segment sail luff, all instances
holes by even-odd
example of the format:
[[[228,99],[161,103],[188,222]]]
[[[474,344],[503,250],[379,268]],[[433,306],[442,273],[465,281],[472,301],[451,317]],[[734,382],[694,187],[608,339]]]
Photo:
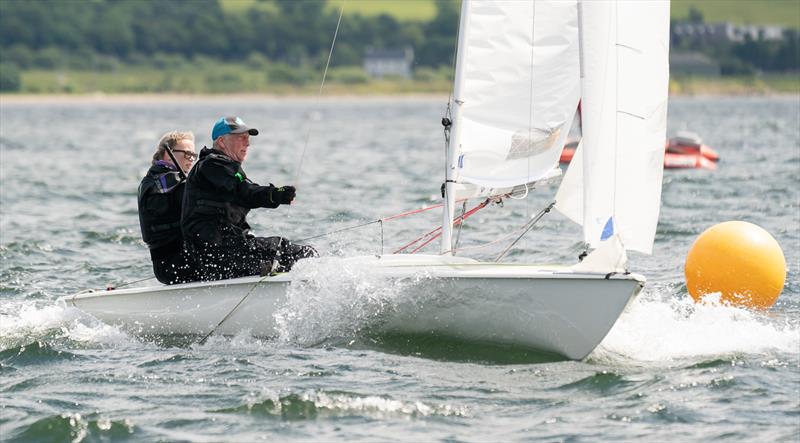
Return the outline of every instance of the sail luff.
[[[556,197],[558,210],[583,226],[584,240],[593,248],[612,236],[617,235],[627,250],[651,253],[659,214],[666,126],[668,71],[669,1],[659,0],[618,2],[581,0],[581,43],[583,78],[582,83],[583,139]]]
[[[619,128],[617,121],[617,100],[618,94],[616,41],[617,25],[617,1],[600,1],[594,2],[581,0],[583,16],[582,25],[584,64],[584,77],[582,81],[583,140],[582,161],[589,179],[584,182],[583,197],[583,210],[584,241],[594,247],[603,239],[603,232],[615,232],[613,225],[619,221],[615,216],[614,203],[616,198],[619,148],[616,141]]]
[[[452,231],[455,208],[455,192],[454,185],[457,179],[457,171],[455,160],[460,149],[462,131],[461,118],[464,101],[462,95],[464,76],[464,62],[467,52],[466,40],[468,35],[468,23],[470,15],[471,0],[462,0],[462,2],[454,79],[453,104],[453,118],[450,142],[447,147],[445,170],[445,177],[443,201],[442,230],[442,238],[440,252],[447,255],[452,255]]]

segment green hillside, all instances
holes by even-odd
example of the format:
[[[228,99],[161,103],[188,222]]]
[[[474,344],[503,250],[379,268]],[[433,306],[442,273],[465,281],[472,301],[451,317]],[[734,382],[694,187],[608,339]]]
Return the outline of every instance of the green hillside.
[[[690,8],[694,8],[702,13],[706,22],[715,22],[728,21],[741,24],[776,24],[800,29],[800,0],[672,0],[671,15],[673,19],[684,20],[688,18]],[[435,0],[327,0],[331,9],[337,9],[343,4],[345,14],[358,13],[365,16],[375,16],[381,14],[388,14],[401,21],[409,20],[427,21],[433,18],[436,12]],[[221,0],[224,11],[245,11],[254,5],[258,8],[265,9],[275,8],[272,0]],[[309,1],[327,1],[325,0],[305,0]]]
[[[243,13],[252,8],[255,8],[261,10],[271,10],[269,11],[277,10],[272,1],[266,0],[219,0],[221,6],[224,12],[239,13]]]
[[[376,16],[382,14],[388,14],[400,21],[428,21],[434,17],[436,13],[435,0],[327,0],[329,10],[337,10],[344,5],[344,14],[360,14],[364,16]],[[262,10],[276,10],[277,8],[272,0],[220,0],[223,9],[227,12],[244,12],[253,7]],[[307,1],[327,1],[325,0],[303,0]]]
[[[344,6],[344,13],[358,13],[365,16],[375,16],[381,14],[388,14],[400,21],[412,20],[417,21],[428,21],[434,17],[436,12],[436,7],[433,0],[328,0],[330,7],[338,10],[342,6]]]
[[[702,13],[705,22],[720,22],[727,21],[740,24],[774,24],[800,29],[800,1],[796,0],[707,0],[703,1],[695,0],[673,0],[671,7],[671,18],[679,20],[688,18],[690,8],[694,8]]]

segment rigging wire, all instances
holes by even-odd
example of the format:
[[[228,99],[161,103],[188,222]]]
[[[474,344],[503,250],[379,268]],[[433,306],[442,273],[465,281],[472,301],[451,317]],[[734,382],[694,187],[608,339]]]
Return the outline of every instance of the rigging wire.
[[[524,230],[529,229],[529,225],[533,222],[529,221],[524,224],[518,228],[511,232],[501,237],[491,241],[481,244],[473,246],[462,247],[458,250],[463,251],[473,251],[486,248],[492,246],[502,243],[518,234],[522,233],[524,236]]]
[[[337,233],[344,232],[357,229],[363,227],[377,223],[382,223],[383,219],[376,219],[364,223],[335,230],[326,232],[321,234],[297,240],[301,243],[306,241],[324,237],[332,235]]]
[[[380,220],[380,230],[381,246],[380,255],[383,255],[384,247],[384,231],[383,220]]]
[[[302,242],[313,239],[325,237],[337,233],[356,229],[377,223],[381,223],[382,239],[383,237],[383,222],[389,221],[411,215],[442,207],[444,204],[437,204],[435,205],[429,206],[418,209],[411,210],[378,219],[373,220],[359,224],[327,232],[317,235],[298,240],[298,242]]]
[[[553,208],[556,202],[554,201],[544,208],[523,227],[523,232],[505,249],[498,256],[495,260],[495,262],[499,262],[516,244],[523,236],[529,232],[532,227],[546,214]]]
[[[126,282],[115,286],[111,284],[107,285],[106,290],[109,291],[117,289],[123,287],[142,282],[149,280],[155,279],[157,277],[153,276],[129,282]]]
[[[457,31],[453,49],[451,53],[451,72],[455,73],[455,67],[457,58],[458,44],[461,30],[459,25],[456,27]],[[451,82],[450,86],[451,86],[449,93],[445,117],[450,118],[451,116],[451,103],[453,102],[454,90],[455,82]]]
[[[455,255],[456,251],[458,248],[461,233],[464,223],[460,223],[458,226],[458,229],[455,242],[454,241],[453,251],[453,255]],[[462,205],[462,212],[461,217],[463,221],[463,219],[466,212],[466,205],[467,201],[465,199]]]
[[[329,66],[334,49],[344,9],[344,3],[341,4],[339,15],[329,53],[327,59],[315,104],[315,109],[319,109],[319,105]],[[299,178],[302,168],[311,133],[312,123],[309,123],[307,130],[304,144],[294,177],[293,183],[297,186]]]
[[[442,207],[443,203],[400,213],[394,215],[330,231],[317,235],[298,240],[300,242],[324,237],[339,233],[362,228],[374,224],[380,224],[381,246],[381,256],[385,247],[384,240],[384,222]],[[519,237],[506,249],[512,248],[544,214],[549,212],[556,203],[552,203],[521,227],[504,236],[481,245],[457,248],[461,251],[469,251],[483,248],[500,243],[520,233]],[[472,215],[492,202],[502,203],[502,197],[486,198],[488,199],[467,211],[466,206],[467,199],[459,201],[463,203],[462,214],[453,220],[453,224],[459,227],[455,244],[459,243],[461,229],[464,221]],[[422,244],[409,253],[415,253],[441,235],[441,227],[437,227],[393,252],[395,254],[403,252],[421,241],[427,240]],[[456,252],[453,250],[445,252]],[[503,197],[510,197],[509,194]]]
[[[198,344],[203,345],[210,336],[226,321],[249,296],[259,284],[261,284],[267,278],[274,275],[269,273],[268,273],[251,286],[247,293],[239,301],[217,324],[217,325],[208,332],[202,339],[198,341]]]

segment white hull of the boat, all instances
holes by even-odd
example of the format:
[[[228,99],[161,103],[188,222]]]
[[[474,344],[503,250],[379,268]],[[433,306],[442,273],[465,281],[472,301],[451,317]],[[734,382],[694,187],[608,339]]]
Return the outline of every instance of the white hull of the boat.
[[[507,264],[481,263],[469,259],[437,256],[401,256],[362,257],[357,265],[391,284],[403,282],[404,300],[379,316],[369,329],[382,333],[415,334],[436,334],[469,341],[519,346],[562,355],[572,359],[583,359],[601,342],[631,299],[641,290],[645,279],[637,275],[579,273],[570,268]],[[116,324],[142,335],[206,335],[251,291],[247,298],[214,333],[224,335],[234,335],[246,330],[255,337],[271,337],[277,334],[275,314],[289,302],[287,291],[297,275],[293,272],[266,278],[250,277],[221,281],[84,293],[63,297],[64,301],[110,324]]]

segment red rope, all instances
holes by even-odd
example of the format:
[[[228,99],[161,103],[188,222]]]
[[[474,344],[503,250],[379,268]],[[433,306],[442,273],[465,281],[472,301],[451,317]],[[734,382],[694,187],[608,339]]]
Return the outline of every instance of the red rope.
[[[401,252],[413,245],[431,235],[431,237],[419,246],[409,253],[414,254],[429,244],[441,235],[441,227],[438,227],[397,250],[393,253],[397,254]],[[460,216],[453,221],[453,226],[456,226],[460,224],[466,219],[489,204],[490,200],[489,198]]]
[[[394,250],[394,254],[400,253],[401,252],[420,241],[426,237],[439,231],[443,228],[439,227],[431,231],[416,239],[395,251]],[[437,236],[433,237],[433,239],[438,238],[438,233]],[[429,243],[430,241],[426,242],[423,246]]]
[[[441,235],[441,227],[440,227],[436,230],[440,231],[433,236],[422,244],[409,253],[413,254],[417,252],[421,249],[429,244],[434,240],[440,237]],[[458,224],[458,222],[454,222],[454,225]]]
[[[444,205],[442,203],[430,206],[405,212],[390,216],[379,219],[383,222],[406,216],[412,215],[433,209],[440,208]],[[467,199],[456,200],[456,203],[461,203]]]
[[[430,206],[414,210],[412,210],[402,213],[386,217],[381,219],[381,221],[387,221],[406,216],[415,214],[429,210],[442,207],[444,204],[439,204]]]

